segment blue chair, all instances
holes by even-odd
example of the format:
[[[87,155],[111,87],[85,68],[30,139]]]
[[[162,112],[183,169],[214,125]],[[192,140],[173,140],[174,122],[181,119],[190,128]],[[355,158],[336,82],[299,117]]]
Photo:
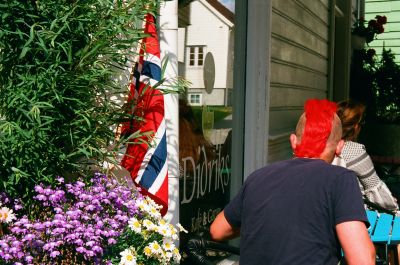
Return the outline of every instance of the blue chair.
[[[383,213],[371,210],[367,210],[366,212],[370,225],[368,232],[373,243],[376,244],[383,244],[385,247],[385,258],[388,262],[388,253],[389,249],[393,249],[395,264],[399,265],[398,260],[397,250],[397,246],[400,242],[400,217],[398,217],[388,213]]]

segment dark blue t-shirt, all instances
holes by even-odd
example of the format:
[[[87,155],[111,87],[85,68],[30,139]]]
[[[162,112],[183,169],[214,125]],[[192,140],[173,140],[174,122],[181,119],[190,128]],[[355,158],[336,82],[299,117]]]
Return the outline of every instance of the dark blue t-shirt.
[[[225,207],[224,212],[226,218],[231,225],[241,229],[240,250],[240,265],[260,265],[264,264],[279,265],[294,265],[298,264],[311,265],[337,265],[340,254],[340,245],[336,233],[335,226],[340,223],[353,220],[368,222],[363,205],[362,197],[355,173],[344,168],[331,165],[319,159],[306,159],[295,159],[278,162],[256,171],[249,176],[235,198]]]

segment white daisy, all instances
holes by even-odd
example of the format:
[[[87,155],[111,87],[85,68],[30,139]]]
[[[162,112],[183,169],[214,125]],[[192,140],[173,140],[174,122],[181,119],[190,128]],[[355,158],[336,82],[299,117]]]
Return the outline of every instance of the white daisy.
[[[143,251],[144,251],[144,254],[148,257],[152,256],[152,251],[149,246],[146,246]]]
[[[132,217],[128,222],[129,227],[135,232],[137,233],[141,233],[141,225],[139,221],[134,217]]]
[[[149,246],[150,249],[152,253],[157,254],[161,253],[162,251],[162,249],[158,242],[154,241],[150,243]]]
[[[164,250],[169,251],[173,251],[175,248],[175,246],[172,240],[168,238],[164,238],[163,241],[163,246]]]
[[[138,200],[137,203],[138,208],[142,211],[146,213],[148,213],[150,209],[150,208],[146,200]]]
[[[151,216],[157,219],[161,218],[161,214],[158,209],[154,207],[150,207],[149,210],[149,212],[150,216]]]
[[[13,220],[17,218],[16,217],[12,210],[6,207],[2,207],[0,210],[0,223],[9,223]]]
[[[151,221],[147,219],[146,219],[144,220],[143,221],[143,226],[149,230],[154,230],[156,228],[155,224]]]
[[[149,206],[153,207],[157,209],[161,209],[162,207],[162,206],[158,204],[153,200],[149,197],[146,197],[147,203],[148,201]]]
[[[121,261],[120,261],[119,265],[136,265],[136,258],[135,253],[131,250],[133,249],[126,249],[120,253],[121,257]]]
[[[181,256],[178,249],[176,247],[173,251],[173,258],[176,263],[179,263],[181,258]]]

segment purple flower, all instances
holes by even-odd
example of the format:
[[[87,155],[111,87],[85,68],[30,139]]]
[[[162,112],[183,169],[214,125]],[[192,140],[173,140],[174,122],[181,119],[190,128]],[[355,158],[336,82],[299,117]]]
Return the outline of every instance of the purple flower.
[[[52,189],[48,188],[47,188],[43,190],[43,193],[46,195],[50,195],[54,193],[54,191]]]
[[[62,214],[60,214],[64,212],[61,210],[60,212],[56,211],[58,213],[54,215],[54,218],[57,220],[61,221],[65,219],[65,216]]]
[[[96,245],[92,247],[92,250],[95,252],[99,253],[103,253],[103,248],[102,248],[99,246]]]
[[[85,207],[85,203],[80,201],[81,202],[76,203],[76,207],[80,208],[84,208]]]
[[[50,243],[45,244],[43,247],[44,250],[51,250],[57,245],[53,242],[48,242]]]
[[[33,228],[36,230],[41,231],[45,228],[45,225],[39,222],[33,224]]]
[[[11,245],[14,247],[19,248],[23,245],[22,244],[20,241],[13,241]]]
[[[52,257],[53,258],[58,256],[59,254],[60,256],[60,252],[56,250],[57,251],[53,251],[50,253],[50,257]]]
[[[85,253],[87,250],[83,247],[79,247],[75,249],[77,250],[76,251],[80,253]]]
[[[87,241],[85,245],[88,247],[93,247],[95,243],[94,241],[88,241],[88,243]]]
[[[34,197],[34,198],[38,200],[39,201],[47,201],[47,197],[45,195],[41,194],[38,195]]]
[[[11,247],[9,250],[9,252],[14,253],[12,254],[18,253],[19,249],[20,248],[15,247]]]
[[[108,242],[109,245],[112,245],[117,243],[117,241],[113,238],[109,238],[107,242]]]
[[[59,176],[59,177],[56,178],[56,179],[60,185],[61,184],[64,183],[64,178]]]
[[[86,206],[85,209],[87,211],[92,211],[96,209],[97,208],[93,205],[90,204]]]
[[[24,240],[26,241],[30,241],[36,237],[32,234],[28,234],[24,236]]]
[[[80,239],[75,240],[74,244],[80,246],[84,245],[83,244],[83,240],[79,238]]]
[[[78,260],[88,264],[104,264],[105,260],[101,258],[106,249],[117,243],[117,237],[123,232],[126,227],[128,219],[138,213],[136,199],[142,196],[136,193],[101,174],[95,174],[88,186],[82,180],[74,183],[65,183],[62,178],[58,177],[56,187],[47,187],[43,185],[35,186],[36,195],[34,199],[44,207],[43,211],[49,212],[37,220],[30,220],[25,216],[21,218],[9,226],[10,234],[2,237],[0,241],[0,261],[15,263],[40,263],[40,257],[46,256],[56,260],[64,250],[72,251]],[[4,200],[0,193],[0,202]],[[36,255],[34,259],[32,254]]]
[[[95,256],[95,253],[91,250],[87,250],[86,253],[87,256],[91,257]]]
[[[34,188],[34,190],[38,193],[43,193],[43,187],[39,185],[36,185]]]
[[[76,185],[81,188],[85,187],[85,185],[82,181],[78,181],[77,180]]]

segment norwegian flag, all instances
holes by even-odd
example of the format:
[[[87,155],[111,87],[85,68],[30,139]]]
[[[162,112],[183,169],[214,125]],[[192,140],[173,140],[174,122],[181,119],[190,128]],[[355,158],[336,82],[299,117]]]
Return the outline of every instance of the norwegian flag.
[[[141,187],[141,192],[149,196],[162,206],[161,213],[163,216],[167,212],[168,206],[168,183],[167,150],[164,99],[163,93],[154,87],[161,79],[161,68],[159,42],[156,27],[154,15],[147,14],[145,18],[145,32],[147,35],[142,41],[139,57],[139,59],[135,66],[132,80],[130,84],[130,93],[128,99],[128,103],[134,101],[134,107],[133,114],[141,119],[136,119],[122,125],[121,135],[130,135],[137,131],[141,131],[141,136],[130,141],[127,147],[126,152],[120,164],[128,170],[136,186]]]

